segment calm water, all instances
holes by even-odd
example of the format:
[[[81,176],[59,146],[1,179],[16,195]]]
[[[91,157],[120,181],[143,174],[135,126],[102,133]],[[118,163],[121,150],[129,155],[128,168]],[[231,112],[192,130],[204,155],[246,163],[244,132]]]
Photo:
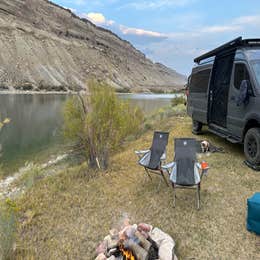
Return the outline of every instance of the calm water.
[[[171,100],[172,99],[177,96],[174,94],[118,94],[119,97],[123,99],[130,100],[131,104],[139,106],[143,109],[146,114],[148,114],[160,108],[170,104]]]
[[[5,126],[0,133],[0,144],[2,144],[2,151],[3,149],[1,160],[4,164],[14,163],[18,161],[26,161],[36,155],[50,146],[50,145],[63,142],[62,133],[62,107],[69,95],[59,94],[24,94],[2,94],[0,97],[0,114],[1,118],[7,117],[11,119],[11,123]],[[147,114],[157,109],[170,103],[170,100],[176,96],[174,95],[148,94],[119,94],[119,97],[123,99],[130,100],[131,104],[140,106]]]

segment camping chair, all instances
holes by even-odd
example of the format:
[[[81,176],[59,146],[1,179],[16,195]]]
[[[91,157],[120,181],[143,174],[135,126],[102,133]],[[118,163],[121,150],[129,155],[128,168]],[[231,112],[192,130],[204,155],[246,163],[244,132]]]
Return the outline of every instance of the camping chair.
[[[151,174],[149,173],[154,173],[161,176],[168,187],[169,185],[165,177],[162,169],[162,165],[163,163],[166,159],[166,147],[168,143],[169,132],[161,132],[155,131],[154,134],[151,148],[149,150],[145,150],[135,151],[135,152],[139,158],[139,159],[138,163],[142,166],[144,167],[145,171],[150,179],[152,180]],[[160,183],[161,181],[160,180],[158,187],[159,188]]]
[[[203,175],[207,173],[208,169],[208,165],[204,162],[201,164],[197,162],[196,153],[197,147],[197,143],[196,139],[188,138],[179,138],[174,140],[175,145],[174,149],[175,153],[174,161],[163,166],[162,168],[167,170],[170,176],[170,180],[172,183],[174,194],[174,208],[175,206],[176,194],[175,190],[178,188],[197,189],[197,209],[200,209],[200,191],[201,185],[200,185]],[[202,170],[200,175],[200,169]]]

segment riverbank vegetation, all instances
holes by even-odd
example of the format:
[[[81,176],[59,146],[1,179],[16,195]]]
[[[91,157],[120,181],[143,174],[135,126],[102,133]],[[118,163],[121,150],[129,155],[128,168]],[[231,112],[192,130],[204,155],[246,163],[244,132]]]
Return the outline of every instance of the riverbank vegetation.
[[[8,199],[4,201],[0,201],[0,259],[10,259],[13,257],[13,253],[14,251],[13,246],[15,241],[16,223],[16,206],[14,202],[13,202],[9,199]],[[0,121],[0,131],[1,131],[3,127],[9,123],[10,123],[10,119],[6,118],[4,120]],[[0,177],[3,173],[3,169],[1,163],[0,166]],[[0,158],[1,156],[1,145],[0,143]]]
[[[143,114],[140,108],[136,107],[131,107],[129,103],[121,100],[117,97],[114,90],[110,86],[104,83],[93,80],[88,83],[90,94],[79,95],[68,100],[65,106],[64,114],[65,136],[73,140],[77,143],[77,148],[83,150],[89,167],[92,168],[107,169],[111,153],[118,149],[127,136],[137,135],[141,129],[143,120]]]
[[[15,252],[14,246],[16,237],[17,213],[18,209],[16,205],[12,200],[8,199],[0,203],[0,255],[0,259],[6,260],[7,259],[13,259],[14,257],[14,250]]]

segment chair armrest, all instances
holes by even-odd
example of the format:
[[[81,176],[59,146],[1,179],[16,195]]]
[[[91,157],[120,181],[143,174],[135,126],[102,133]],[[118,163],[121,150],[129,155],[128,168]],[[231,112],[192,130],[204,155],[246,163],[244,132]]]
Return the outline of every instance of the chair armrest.
[[[135,154],[140,155],[142,155],[147,153],[151,150],[138,150],[140,151],[135,151]]]
[[[175,163],[174,161],[169,163],[168,163],[162,166],[161,168],[167,170],[173,168],[173,167]]]
[[[140,159],[148,153],[151,151],[149,150],[138,150],[140,151],[135,151],[135,153],[138,157]]]
[[[160,159],[161,161],[165,161],[166,159],[166,150],[162,155]]]

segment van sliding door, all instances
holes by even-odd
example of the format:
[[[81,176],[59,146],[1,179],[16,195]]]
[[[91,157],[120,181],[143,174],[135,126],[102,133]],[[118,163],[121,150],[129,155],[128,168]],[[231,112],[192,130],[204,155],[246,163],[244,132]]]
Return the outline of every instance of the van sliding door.
[[[216,56],[215,61],[213,67],[213,72],[212,74],[209,95],[209,110],[208,119],[209,123],[212,123],[222,127],[226,128],[227,114],[227,110],[229,90],[230,83],[233,64],[235,52],[233,52],[228,54]]]

